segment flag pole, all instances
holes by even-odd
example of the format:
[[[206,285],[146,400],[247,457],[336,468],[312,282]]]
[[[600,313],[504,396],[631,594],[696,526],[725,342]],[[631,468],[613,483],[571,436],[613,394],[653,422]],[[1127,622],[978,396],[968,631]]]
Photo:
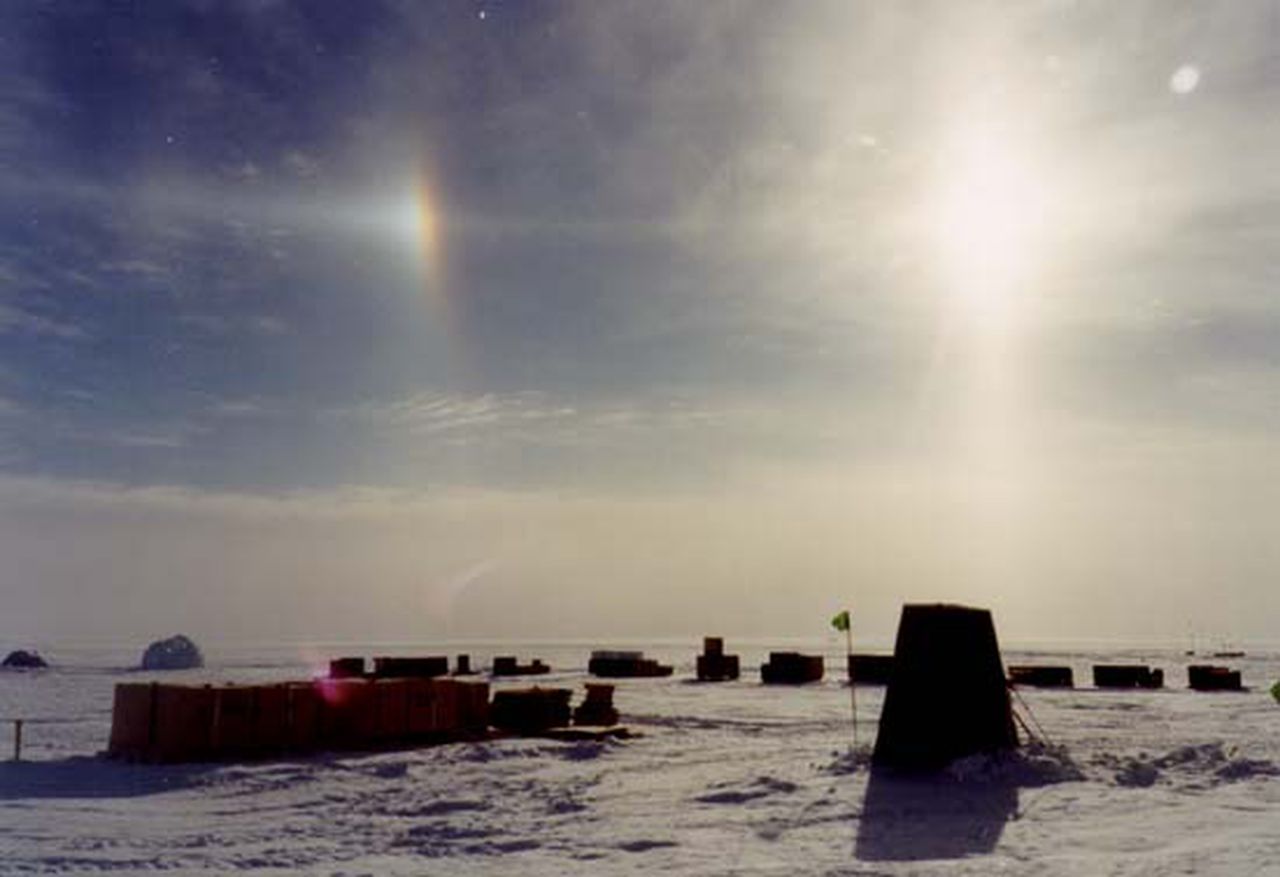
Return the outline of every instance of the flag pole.
[[[852,726],[852,747],[855,754],[857,749],[857,725],[856,694],[851,625],[850,623],[845,629],[847,650],[847,670],[850,693]]]
[[[857,749],[857,724],[855,679],[852,643],[851,618],[849,610],[845,609],[836,614],[830,622],[834,628],[846,634],[846,664],[850,694],[852,725],[852,735],[851,756]]]

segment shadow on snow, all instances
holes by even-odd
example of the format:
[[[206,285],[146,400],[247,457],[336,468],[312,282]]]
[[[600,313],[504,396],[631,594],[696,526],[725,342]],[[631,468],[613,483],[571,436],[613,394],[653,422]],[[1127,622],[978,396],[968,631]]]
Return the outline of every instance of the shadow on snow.
[[[146,765],[117,762],[98,757],[82,756],[55,760],[0,763],[0,800],[32,799],[126,798],[157,794],[192,787],[218,765],[210,764],[178,765]]]
[[[1006,823],[1016,815],[1018,801],[1016,785],[1008,783],[966,783],[947,775],[925,777],[905,776],[874,768],[871,773],[858,826],[855,853],[858,859],[866,861],[907,861],[952,859],[992,852]]]

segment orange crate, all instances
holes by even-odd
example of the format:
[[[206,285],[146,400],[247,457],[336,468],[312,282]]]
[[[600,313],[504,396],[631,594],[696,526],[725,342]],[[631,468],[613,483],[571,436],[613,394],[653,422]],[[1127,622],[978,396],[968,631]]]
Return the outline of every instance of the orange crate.
[[[320,701],[319,737],[321,745],[340,749],[367,747],[377,739],[378,713],[373,685],[370,681],[362,679],[322,679],[314,682]]]
[[[147,757],[152,760],[174,762],[206,760],[212,756],[212,733],[214,717],[214,690],[208,686],[158,685],[154,689],[155,701],[153,734]]]
[[[116,757],[141,758],[146,756],[151,743],[153,717],[154,685],[150,683],[120,683],[115,686],[111,729],[107,753]]]
[[[378,717],[375,737],[384,742],[390,742],[403,739],[409,735],[409,679],[382,679],[374,683],[374,688]]]

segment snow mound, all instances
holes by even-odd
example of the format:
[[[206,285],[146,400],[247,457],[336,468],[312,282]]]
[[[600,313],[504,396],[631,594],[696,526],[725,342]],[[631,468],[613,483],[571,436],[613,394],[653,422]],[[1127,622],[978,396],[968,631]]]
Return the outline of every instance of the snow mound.
[[[507,740],[496,743],[479,743],[466,747],[459,756],[462,761],[482,763],[512,759],[539,759],[549,756],[557,757],[567,761],[588,761],[596,759],[610,751],[625,744],[614,737],[602,740],[578,741],[565,743],[526,739]]]
[[[1273,777],[1280,776],[1280,767],[1269,760],[1263,759],[1233,759],[1219,767],[1215,772],[1215,776],[1225,781],[1245,780],[1263,777]]]
[[[407,776],[409,769],[409,764],[405,761],[395,761],[376,765],[369,770],[371,775],[381,779],[399,779]]]
[[[1221,741],[1206,744],[1182,746],[1153,761],[1154,767],[1181,771],[1192,774],[1209,774],[1217,781],[1233,781],[1280,775],[1280,767],[1266,759],[1253,759],[1237,757],[1234,747],[1226,747]]]
[[[798,788],[797,784],[767,776],[759,776],[744,788],[735,788],[718,785],[712,787],[722,790],[707,793],[696,797],[694,800],[700,803],[715,804],[740,804],[778,794],[790,794],[796,792]]]
[[[1163,779],[1174,784],[1193,788],[1208,789],[1225,783],[1280,776],[1280,767],[1270,760],[1237,757],[1233,748],[1225,746],[1220,742],[1178,746],[1158,758],[1141,753],[1137,756],[1121,757],[1105,754],[1097,758],[1097,764],[1115,770],[1114,779],[1117,785],[1136,788],[1150,787]]]
[[[617,848],[625,852],[638,853],[646,852],[657,849],[676,847],[678,843],[667,840],[662,840],[643,839],[618,843]]]
[[[395,811],[394,815],[406,817],[436,817],[445,816],[456,813],[480,811],[488,810],[490,805],[482,800],[464,799],[444,799],[430,802],[422,806]]]
[[[1191,769],[1213,767],[1221,764],[1228,760],[1228,755],[1220,742],[1181,746],[1152,761],[1153,766],[1161,769],[1172,768],[1187,768]]]
[[[869,768],[871,761],[871,751],[867,748],[861,748],[857,750],[837,750],[832,752],[832,760],[820,770],[824,773],[836,776],[850,775]]]
[[[1130,788],[1144,788],[1154,785],[1160,777],[1160,771],[1153,765],[1140,759],[1130,759],[1121,764],[1115,775],[1115,781],[1117,785]]]
[[[1082,781],[1085,777],[1083,771],[1077,766],[1064,747],[1032,742],[1016,750],[990,754],[980,754],[956,760],[946,770],[947,775],[958,782],[968,784],[991,784],[1033,788],[1065,782]]]

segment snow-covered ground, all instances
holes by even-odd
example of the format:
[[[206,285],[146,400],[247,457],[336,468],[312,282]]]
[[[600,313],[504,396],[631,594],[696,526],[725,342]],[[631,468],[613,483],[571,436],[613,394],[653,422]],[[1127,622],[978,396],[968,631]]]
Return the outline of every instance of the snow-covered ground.
[[[1219,661],[1243,668],[1251,692],[1203,695],[1185,690],[1185,659],[1180,652],[1005,652],[1006,663],[1049,661],[1073,665],[1078,684],[1089,682],[1089,664],[1101,660],[1143,660],[1165,669],[1169,689],[1151,692],[1019,690],[1056,750],[1030,749],[1011,762],[968,759],[939,780],[915,783],[871,778],[864,758],[874,739],[882,689],[858,687],[859,752],[850,758],[849,695],[837,678],[805,688],[762,687],[756,680],[765,645],[727,642],[728,650],[744,656],[744,681],[712,686],[689,682],[696,643],[648,649],[678,667],[672,679],[620,681],[615,701],[637,737],[603,744],[510,740],[364,755],[327,756],[248,764],[157,766],[116,764],[94,757],[106,744],[114,683],[149,677],[126,669],[137,661],[139,650],[44,648],[54,670],[0,674],[0,715],[60,720],[28,726],[23,764],[0,764],[0,874],[171,871],[184,874],[731,874],[1280,874],[1280,709],[1266,689],[1280,674],[1280,653]],[[210,651],[211,668],[162,678],[247,681],[307,677],[333,653],[395,653],[391,648],[349,647]],[[590,645],[542,646],[497,650],[549,660],[558,671],[536,681],[582,688]],[[495,650],[471,646],[473,664],[484,667]],[[0,751],[9,754],[8,725],[0,729]]]

